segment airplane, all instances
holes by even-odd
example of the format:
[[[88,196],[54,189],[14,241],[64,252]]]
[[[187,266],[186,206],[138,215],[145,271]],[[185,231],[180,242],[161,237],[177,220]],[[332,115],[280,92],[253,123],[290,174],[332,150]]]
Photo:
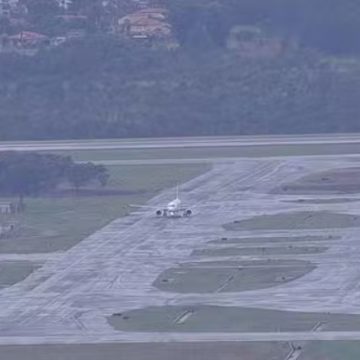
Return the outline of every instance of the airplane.
[[[142,205],[130,205],[133,207],[152,209],[156,210],[155,211],[156,216],[160,217],[175,218],[186,217],[190,217],[193,213],[191,209],[185,208],[181,206],[182,202],[180,199],[179,194],[179,189],[177,186],[176,194],[176,198],[170,202],[164,207],[161,209],[152,206]]]

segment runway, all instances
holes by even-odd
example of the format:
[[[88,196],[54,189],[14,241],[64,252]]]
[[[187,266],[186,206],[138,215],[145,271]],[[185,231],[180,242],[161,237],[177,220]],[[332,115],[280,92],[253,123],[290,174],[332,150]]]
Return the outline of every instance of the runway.
[[[0,142],[0,151],[8,150],[35,151],[50,151],[73,150],[105,150],[128,149],[152,149],[183,148],[188,147],[192,148],[211,147],[231,147],[254,146],[279,145],[296,145],[343,144],[360,144],[360,134],[326,134],[304,135],[287,135],[243,136],[192,137],[172,138],[150,138],[128,139],[81,140],[38,141],[4,141]]]
[[[161,291],[152,285],[157,276],[166,269],[191,260],[191,251],[209,246],[208,242],[222,237],[225,233],[224,224],[258,215],[301,210],[327,210],[360,215],[360,202],[326,204],[296,203],[287,202],[300,198],[295,195],[280,195],[270,193],[274,187],[317,171],[354,166],[354,156],[317,156],[308,158],[296,157],[249,159],[228,159],[214,163],[213,169],[181,186],[183,201],[194,209],[194,216],[188,219],[171,219],[155,218],[152,211],[139,211],[117,220],[89,237],[59,257],[51,255],[45,265],[21,283],[0,292],[0,344],[95,343],[121,342],[222,341],[360,340],[360,331],[276,332],[260,333],[199,332],[195,333],[121,332],[114,330],[105,319],[115,313],[153,306],[187,306],[193,304],[246,307],[291,311],[360,314],[360,267],[353,265],[359,262],[358,228],[338,228],[311,230],[243,231],[236,235],[244,237],[321,235],[338,235],[342,237],[342,242],[328,241],[329,250],[323,253],[296,255],[296,260],[309,260],[317,264],[318,268],[305,276],[292,282],[272,288],[235,293],[184,294]],[[172,199],[173,189],[169,189],[150,201],[149,205],[160,206]],[[339,137],[340,141],[360,141],[356,136]],[[284,254],[283,258],[295,258]]]

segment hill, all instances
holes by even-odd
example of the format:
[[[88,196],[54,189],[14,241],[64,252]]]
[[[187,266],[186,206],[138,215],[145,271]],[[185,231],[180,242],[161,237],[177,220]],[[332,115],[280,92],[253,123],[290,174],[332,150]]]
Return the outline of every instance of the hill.
[[[70,9],[40,6],[41,0],[28,0],[27,5],[32,10],[23,15],[3,16],[3,32],[11,42],[19,31],[30,31],[46,36],[50,43],[32,46],[30,56],[23,47],[0,52],[0,140],[31,139],[231,134],[329,132],[360,131],[357,117],[360,112],[359,96],[360,88],[359,38],[360,32],[360,5],[357,1],[310,0],[236,0],[211,1],[207,0],[168,0],[139,9],[131,2],[109,2],[118,9],[111,12],[100,6],[98,0],[72,2]],[[58,18],[71,15],[80,21],[77,37],[62,36],[74,31],[74,23],[60,22]],[[156,23],[152,17],[136,14],[144,9],[160,9],[166,10]],[[160,23],[164,24],[162,33],[151,32],[152,26]],[[22,19],[25,25],[10,25],[14,18]],[[147,24],[140,34],[137,21]],[[52,41],[62,37],[66,38],[60,45]],[[17,40],[23,46],[24,36]],[[130,24],[120,28],[117,24]]]

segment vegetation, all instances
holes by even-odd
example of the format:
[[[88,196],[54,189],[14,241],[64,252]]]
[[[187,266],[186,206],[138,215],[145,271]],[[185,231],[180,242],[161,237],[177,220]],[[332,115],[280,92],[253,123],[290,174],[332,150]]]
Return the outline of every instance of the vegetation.
[[[224,46],[227,36],[232,26],[242,24],[259,26],[269,32],[277,34],[286,40],[294,40],[302,46],[314,48],[333,54],[360,54],[360,45],[358,41],[360,30],[360,24],[358,20],[360,13],[360,3],[355,0],[233,0],[224,0],[217,2],[210,0],[167,0],[173,15],[173,22],[182,43],[191,45],[194,41],[214,45]]]
[[[170,9],[170,18],[179,48],[170,50],[158,44],[144,43],[124,38],[111,31],[114,21],[131,9],[130,2],[112,11],[102,9],[97,0],[73,2],[73,12],[87,15],[87,34],[84,38],[67,42],[62,46],[40,50],[33,58],[10,53],[0,54],[0,140],[25,139],[95,138],[141,136],[328,132],[360,131],[360,126],[356,116],[360,113],[360,62],[358,58],[360,51],[360,2],[353,0],[224,0],[220,2],[209,0],[167,0],[162,3]],[[270,38],[280,40],[283,50],[276,56],[247,57],[242,53],[228,48],[229,33],[237,25],[251,25]],[[34,29],[52,36],[64,30],[49,14],[56,15],[61,11],[53,6],[42,6],[39,1],[31,0],[28,18]]]
[[[15,225],[15,231],[10,234],[10,238],[0,238],[0,253],[40,253],[51,252],[68,249],[111,221],[128,214],[132,211],[128,204],[142,204],[164,189],[175,186],[178,182],[182,183],[208,170],[210,166],[203,164],[180,164],[175,165],[110,166],[108,166],[110,177],[106,190],[102,191],[97,187],[91,186],[79,192],[75,197],[73,193],[61,192],[41,195],[27,199],[27,207],[26,211],[15,215],[7,220]],[[12,200],[4,197],[0,200]]]
[[[94,181],[98,181],[102,186],[106,185],[109,176],[107,170],[104,166],[91,163],[81,164],[75,164],[70,157],[58,155],[48,154],[13,152],[0,152],[0,194],[3,196],[19,196],[21,203],[25,196],[34,196],[53,191],[61,184],[66,182],[72,185],[77,189]]]

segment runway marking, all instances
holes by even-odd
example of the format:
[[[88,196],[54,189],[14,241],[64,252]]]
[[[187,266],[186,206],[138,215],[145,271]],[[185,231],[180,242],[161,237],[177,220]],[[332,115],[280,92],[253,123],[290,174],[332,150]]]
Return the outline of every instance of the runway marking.
[[[192,310],[187,310],[178,316],[174,321],[175,324],[184,324],[194,313],[194,311]]]

